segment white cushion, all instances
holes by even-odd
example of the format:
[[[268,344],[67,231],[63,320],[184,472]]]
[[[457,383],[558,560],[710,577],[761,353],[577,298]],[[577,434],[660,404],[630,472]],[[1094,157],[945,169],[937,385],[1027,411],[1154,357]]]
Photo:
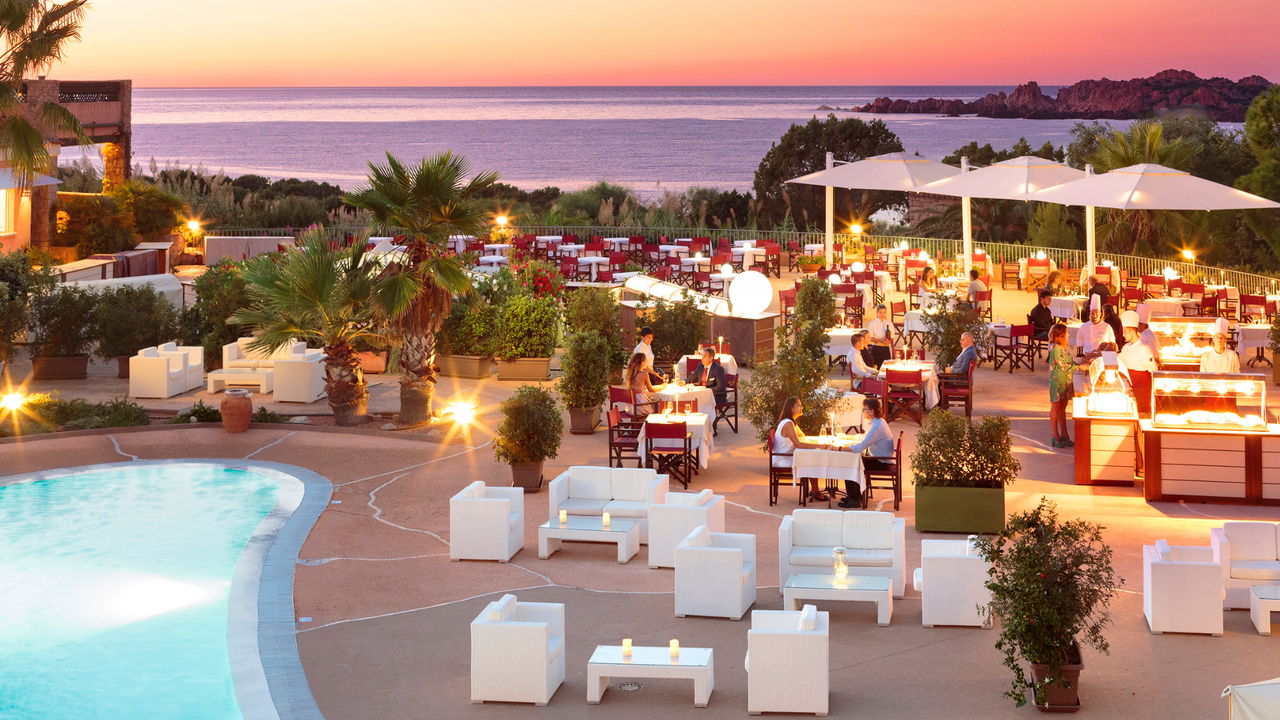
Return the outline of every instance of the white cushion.
[[[557,636],[549,636],[548,665],[552,664],[563,652],[564,646],[564,641],[563,637]]]
[[[523,514],[519,512],[510,513],[509,524],[509,531],[514,531],[520,529],[523,523]]]
[[[602,509],[610,513],[611,517],[628,518],[646,518],[648,509],[647,503],[641,502],[616,500],[608,502]]]
[[[794,546],[826,547],[829,558],[831,549],[842,544],[842,512],[835,510],[820,510],[798,509],[793,512],[792,542]]]
[[[241,337],[236,340],[244,359],[249,360],[263,360],[270,359],[271,355],[261,350],[254,349],[250,349],[249,345],[257,339],[253,337]]]
[[[647,485],[655,479],[657,472],[653,469],[625,468],[612,469],[611,480],[611,494],[613,499],[626,501],[641,502],[647,501]]]
[[[833,561],[833,547],[793,546],[789,558],[789,564],[808,567],[832,567]]]
[[[913,578],[913,586],[915,591],[922,592],[924,584],[923,567],[914,569]]]
[[[256,366],[261,367],[266,362],[268,367],[270,365],[267,361],[257,360],[231,360],[228,364],[228,368],[253,368]]]
[[[558,508],[564,510],[570,515],[576,515],[597,516],[601,514],[609,501],[605,500],[587,500],[571,498],[560,503]]]
[[[491,604],[487,619],[490,622],[500,622],[508,620],[514,615],[517,605],[517,601],[515,595],[507,594],[497,601]]]
[[[893,563],[893,551],[889,549],[846,548],[846,564],[851,566],[866,567],[891,567]]]
[[[755,574],[755,562],[744,562],[742,566],[742,574],[741,572],[742,585],[745,586],[752,582]]]
[[[582,466],[570,467],[569,474],[569,498],[574,499],[608,501],[613,499],[611,484],[611,473],[610,468]]]
[[[816,627],[816,606],[812,605],[805,605],[800,613],[798,625],[798,630],[803,631],[814,631]]]
[[[1231,561],[1246,560],[1277,560],[1277,527],[1276,523],[1258,522],[1224,522],[1223,529],[1230,543]]]
[[[1246,560],[1242,561],[1232,560],[1230,574],[1231,578],[1255,580],[1280,580],[1280,561]]]
[[[467,498],[485,498],[485,485],[483,481],[477,480],[465,488],[462,495]]]
[[[686,539],[687,546],[694,547],[712,547],[712,539],[707,526],[703,525],[695,529]]]
[[[1159,557],[1160,561],[1172,561],[1172,552],[1166,540],[1156,540],[1155,549]]]
[[[895,517],[892,513],[873,511],[852,511],[843,513],[843,529],[842,544],[847,548],[891,549],[893,545],[893,525]]]
[[[698,493],[686,493],[670,492],[665,495],[665,505],[678,506],[696,507],[704,505],[708,503],[713,495],[713,491],[709,489],[705,489]]]

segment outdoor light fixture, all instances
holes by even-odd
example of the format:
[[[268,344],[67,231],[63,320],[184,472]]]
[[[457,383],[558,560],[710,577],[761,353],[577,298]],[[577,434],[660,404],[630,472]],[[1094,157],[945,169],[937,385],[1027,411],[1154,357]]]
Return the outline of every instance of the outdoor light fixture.
[[[602,526],[606,529],[610,527],[610,520],[611,520],[609,512],[602,512]]]
[[[14,412],[22,408],[26,401],[26,395],[18,393],[7,393],[0,401],[0,407],[7,412]]]
[[[922,249],[918,255],[918,259],[923,260],[927,262],[929,258],[928,252]]]
[[[833,550],[833,575],[837,581],[843,581],[848,579],[848,568],[846,558],[847,550],[843,547],[835,547]]]
[[[729,264],[723,264],[720,269],[722,274],[727,275],[732,274],[732,266]]]
[[[200,230],[200,221],[192,219],[194,220],[189,220],[186,224],[189,230],[194,233],[198,233]]]
[[[1186,259],[1194,263],[1195,259],[1195,253],[1191,250],[1182,250],[1182,256]]]
[[[828,276],[828,280],[831,285],[835,285],[839,283],[840,276],[834,273]]]
[[[865,271],[865,264],[861,262],[855,262],[850,267],[851,271],[856,273],[860,273]]]
[[[773,288],[768,278],[753,269],[736,276],[731,283],[728,290],[728,297],[735,315],[742,316],[754,316],[759,315],[767,309],[773,298]]]
[[[567,523],[567,510],[561,509],[559,512],[559,517],[558,519],[560,524],[563,525]]]
[[[622,655],[625,657],[630,657],[632,654],[632,638],[624,638],[622,641]]]
[[[1104,260],[1101,264],[1105,267],[1112,267],[1113,263],[1109,260]]]
[[[474,419],[476,412],[475,406],[462,402],[456,401],[448,404],[442,414],[452,414],[454,423],[469,424]]]
[[[856,223],[851,225],[851,232],[856,236],[861,235],[863,229],[861,225]]]
[[[1166,279],[1170,279],[1176,277],[1175,271],[1170,267],[1165,267],[1163,270],[1163,274]]]
[[[905,240],[904,240],[900,242],[899,247],[900,250],[905,251],[909,248],[909,243]]]
[[[496,219],[497,224],[500,226],[506,226],[508,222],[508,218],[505,216],[498,216]]]
[[[1042,260],[1046,259],[1046,254],[1043,250],[1036,252],[1036,259],[1038,260]]]

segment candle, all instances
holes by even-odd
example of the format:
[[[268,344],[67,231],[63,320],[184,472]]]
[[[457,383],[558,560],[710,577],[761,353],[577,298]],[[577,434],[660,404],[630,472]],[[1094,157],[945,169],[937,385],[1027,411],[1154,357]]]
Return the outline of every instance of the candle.
[[[622,655],[625,657],[630,657],[632,653],[632,640],[629,638],[624,638],[622,641]]]
[[[610,515],[607,511],[602,514],[602,521],[603,527],[607,528],[610,527]]]
[[[679,643],[677,639],[672,639],[670,642],[670,654],[671,658],[679,658]]]
[[[723,336],[718,336],[718,341],[717,354],[722,354]]]
[[[559,512],[559,523],[563,525],[567,523],[567,511],[562,508]]]

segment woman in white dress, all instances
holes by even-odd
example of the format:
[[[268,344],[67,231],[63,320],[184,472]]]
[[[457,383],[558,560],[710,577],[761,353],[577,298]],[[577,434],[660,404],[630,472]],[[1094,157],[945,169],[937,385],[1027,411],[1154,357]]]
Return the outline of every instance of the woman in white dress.
[[[823,445],[809,441],[794,421],[803,414],[803,405],[798,397],[790,397],[784,402],[774,434],[772,451],[776,455],[785,453],[786,457],[774,457],[773,462],[775,467],[791,467],[793,460],[791,456],[796,449],[824,449]],[[819,502],[828,502],[828,497],[820,488],[818,478],[810,478],[809,499]]]

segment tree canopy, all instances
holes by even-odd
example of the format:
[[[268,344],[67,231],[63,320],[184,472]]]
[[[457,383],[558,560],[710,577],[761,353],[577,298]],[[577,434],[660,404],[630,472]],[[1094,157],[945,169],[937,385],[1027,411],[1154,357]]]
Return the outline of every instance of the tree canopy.
[[[1009,150],[995,150],[990,143],[980,147],[976,141],[969,142],[941,160],[945,164],[960,166],[961,157],[967,157],[972,166],[982,167],[1023,156],[1033,156],[1060,162],[1065,161],[1065,152],[1063,148],[1055,146],[1047,140],[1040,148],[1033,150],[1025,137],[1021,137]]]

